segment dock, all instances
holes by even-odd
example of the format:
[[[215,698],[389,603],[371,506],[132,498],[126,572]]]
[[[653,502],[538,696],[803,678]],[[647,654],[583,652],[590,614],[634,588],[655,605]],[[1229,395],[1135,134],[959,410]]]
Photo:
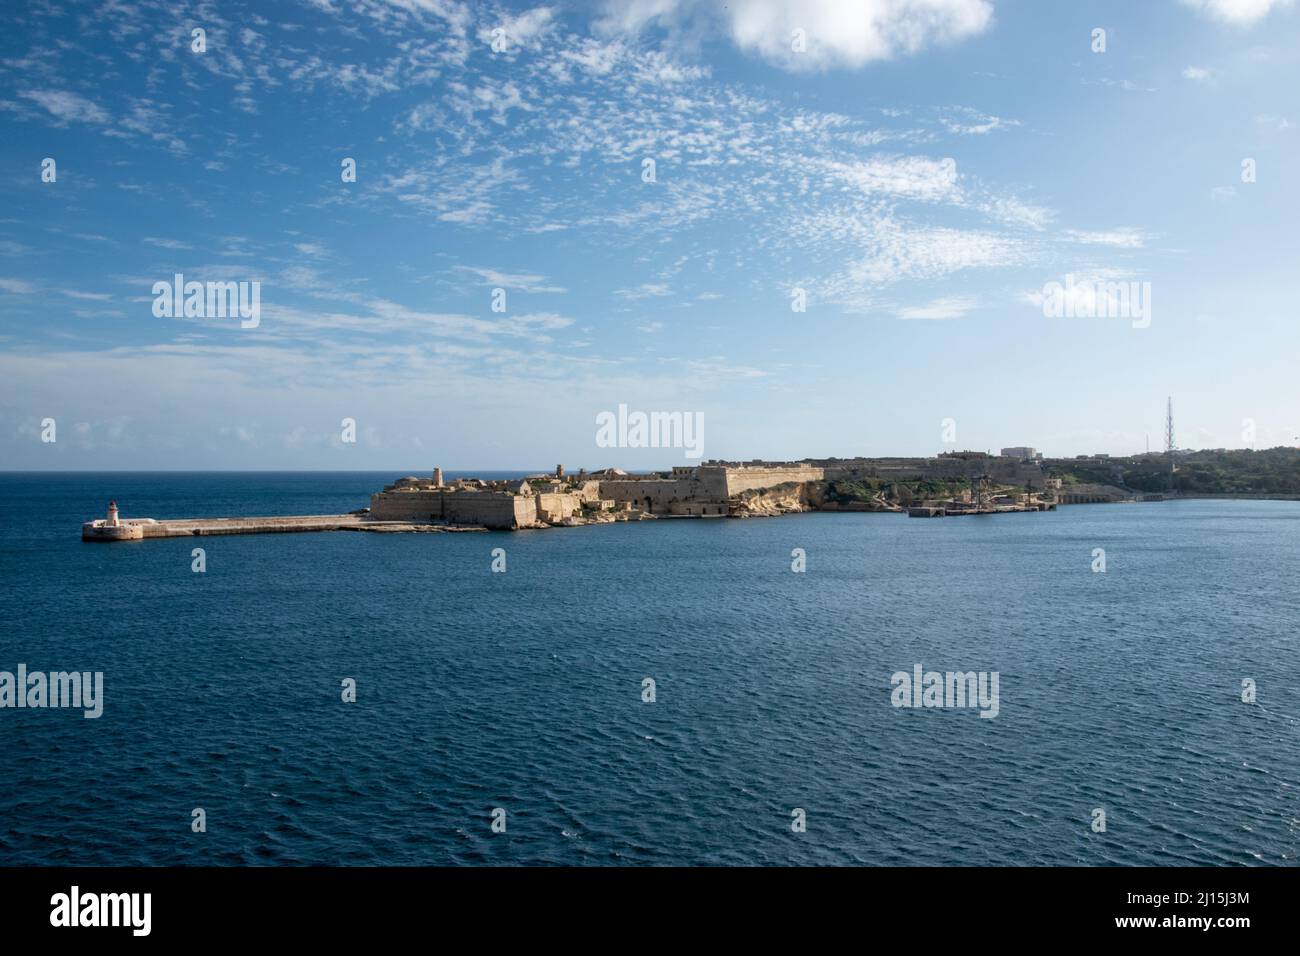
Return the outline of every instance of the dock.
[[[941,507],[921,506],[911,507],[907,510],[908,517],[941,517],[946,515],[945,509]]]
[[[1013,513],[1055,511],[1057,506],[1054,502],[1031,502],[1027,504],[1003,505],[988,507],[974,507],[960,503],[950,503],[943,505],[915,506],[908,508],[908,517],[921,517],[925,518],[970,515],[987,515]]]

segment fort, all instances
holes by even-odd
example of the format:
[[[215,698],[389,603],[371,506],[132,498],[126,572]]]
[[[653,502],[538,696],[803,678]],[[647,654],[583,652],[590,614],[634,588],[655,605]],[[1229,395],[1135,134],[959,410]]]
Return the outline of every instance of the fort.
[[[369,516],[376,520],[464,524],[510,530],[553,525],[571,525],[659,517],[724,517],[732,514],[743,492],[823,481],[824,470],[805,463],[734,463],[711,462],[703,465],[676,467],[667,472],[633,476],[615,468],[567,477],[561,465],[553,475],[541,475],[513,481],[489,482],[467,478],[444,484],[440,468],[431,479],[404,477],[371,497]]]
[[[345,515],[173,519],[121,518],[113,501],[106,517],[83,524],[82,536],[85,541],[119,541],[166,537],[343,530],[379,532],[518,530],[671,518],[708,518],[768,516],[805,511],[887,511],[926,516],[1054,510],[1058,502],[1113,500],[1105,486],[1063,494],[1060,479],[1051,477],[1042,457],[994,456],[980,452],[950,452],[933,458],[833,459],[792,461],[712,461],[633,475],[616,468],[568,475],[562,465],[553,472],[513,480],[445,479],[440,467],[428,477],[404,476],[371,495],[369,506]]]

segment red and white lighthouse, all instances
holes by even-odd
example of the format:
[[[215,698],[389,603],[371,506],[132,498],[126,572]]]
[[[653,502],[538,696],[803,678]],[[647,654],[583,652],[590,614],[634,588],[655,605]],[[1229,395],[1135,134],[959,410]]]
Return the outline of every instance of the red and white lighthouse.
[[[111,500],[108,506],[106,524],[111,527],[115,527],[119,526],[118,508],[115,500]]]

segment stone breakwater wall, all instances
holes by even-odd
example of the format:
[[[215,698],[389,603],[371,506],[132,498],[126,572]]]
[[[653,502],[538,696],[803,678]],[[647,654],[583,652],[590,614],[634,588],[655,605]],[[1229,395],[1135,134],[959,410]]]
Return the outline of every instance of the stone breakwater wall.
[[[426,530],[466,531],[481,529],[467,526],[434,527],[424,522],[375,521],[363,515],[346,514],[341,515],[275,516],[230,518],[210,518],[151,520],[137,519],[124,521],[116,528],[105,529],[94,521],[83,525],[82,538],[86,541],[121,541],[163,538],[334,531],[396,532]]]

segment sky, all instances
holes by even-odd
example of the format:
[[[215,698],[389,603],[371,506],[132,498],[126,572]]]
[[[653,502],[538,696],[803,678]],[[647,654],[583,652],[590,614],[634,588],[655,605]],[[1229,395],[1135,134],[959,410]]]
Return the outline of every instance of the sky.
[[[1172,396],[1180,448],[1300,445],[1297,222],[1300,218],[1300,12],[1293,0],[731,0],[635,0],[532,5],[433,0],[270,2],[36,2],[10,10],[0,42],[0,469],[490,469],[689,465],[688,449],[598,446],[596,417],[619,408],[698,415],[704,459],[909,455],[1029,444],[1051,456],[1163,449],[1166,397]],[[258,283],[259,317],[159,315],[154,287],[178,274],[199,282]],[[1051,289],[1069,277],[1075,304],[1112,306],[1100,315],[1051,313]]]

